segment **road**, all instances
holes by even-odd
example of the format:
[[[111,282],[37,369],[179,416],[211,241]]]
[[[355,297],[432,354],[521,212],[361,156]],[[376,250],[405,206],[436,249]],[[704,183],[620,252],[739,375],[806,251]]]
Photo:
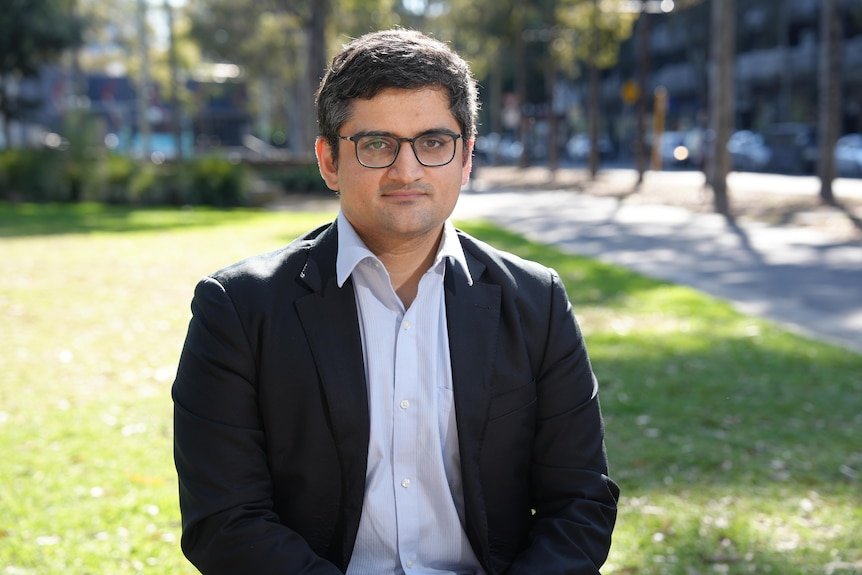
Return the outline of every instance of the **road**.
[[[624,266],[650,276],[690,286],[734,303],[740,311],[773,320],[800,333],[862,353],[862,239],[836,239],[821,228],[746,222],[731,223],[720,216],[667,205],[629,204],[619,197],[602,197],[565,190],[521,191],[510,185],[505,191],[477,186],[474,191],[463,193],[455,212],[455,218],[484,217],[537,241],[556,244],[562,249]],[[760,174],[733,174],[730,181],[734,194],[757,193],[765,189],[788,194],[816,194],[820,186],[816,178]],[[702,174],[694,172],[651,172],[651,186],[702,186]],[[838,197],[862,197],[862,180],[837,179],[835,189]],[[618,178],[632,177],[629,170],[619,170]]]

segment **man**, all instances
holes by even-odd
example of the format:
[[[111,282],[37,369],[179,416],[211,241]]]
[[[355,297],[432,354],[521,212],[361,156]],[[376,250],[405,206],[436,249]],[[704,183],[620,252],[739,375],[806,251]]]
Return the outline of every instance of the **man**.
[[[477,103],[475,85],[466,63],[443,44],[414,31],[396,30],[369,34],[350,43],[336,56],[322,81],[317,97],[320,134],[315,147],[322,178],[341,197],[338,219],[276,252],[248,259],[202,280],[194,294],[192,319],[173,390],[175,405],[175,457],[180,483],[184,552],[202,572],[248,574],[497,574],[594,574],[606,558],[616,513],[617,488],[607,476],[596,382],[562,283],[552,270],[498,251],[454,229],[448,219],[470,172]]]

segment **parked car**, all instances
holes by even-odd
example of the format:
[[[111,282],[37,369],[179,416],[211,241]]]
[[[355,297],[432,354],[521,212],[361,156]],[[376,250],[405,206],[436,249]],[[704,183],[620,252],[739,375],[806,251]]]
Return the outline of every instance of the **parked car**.
[[[814,128],[806,124],[798,123],[779,123],[768,127],[764,132],[764,140],[771,152],[767,170],[787,174],[815,173],[818,155],[817,144]]]
[[[497,133],[490,133],[477,137],[474,148],[474,157],[483,163],[488,164],[495,163],[515,163],[520,159],[524,149],[522,143],[508,136],[502,136]]]
[[[703,160],[703,132],[694,130],[692,131],[670,131],[662,133],[659,146],[660,156],[663,168],[680,167],[689,167],[700,168]]]
[[[740,130],[732,134],[728,140],[727,145],[728,152],[730,153],[733,169],[739,171],[763,171],[769,163],[771,158],[771,152],[762,135],[748,130]]]
[[[566,144],[566,151],[569,158],[574,161],[586,161],[589,157],[591,146],[589,134],[579,133],[571,137]],[[607,136],[599,136],[598,143],[599,158],[606,159],[613,155],[613,145]]]
[[[839,175],[849,177],[862,177],[862,134],[847,134],[837,140],[834,151],[836,165],[836,169]]]

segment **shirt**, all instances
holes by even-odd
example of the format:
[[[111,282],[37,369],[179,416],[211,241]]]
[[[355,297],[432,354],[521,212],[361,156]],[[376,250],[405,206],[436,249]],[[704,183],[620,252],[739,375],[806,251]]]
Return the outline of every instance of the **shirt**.
[[[347,575],[414,574],[484,574],[464,530],[464,506],[443,286],[447,258],[463,268],[469,284],[473,284],[454,226],[447,220],[435,259],[420,281],[417,296],[407,310],[396,294],[383,263],[368,249],[342,213],[338,217],[337,281],[340,287],[352,276],[364,354],[370,421],[370,433],[365,492],[359,528]]]

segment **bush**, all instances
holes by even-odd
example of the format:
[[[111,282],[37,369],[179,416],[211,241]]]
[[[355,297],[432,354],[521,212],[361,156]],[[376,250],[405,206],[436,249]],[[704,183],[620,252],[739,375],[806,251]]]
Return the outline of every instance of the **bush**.
[[[101,192],[98,197],[92,199],[109,203],[118,204],[132,203],[136,198],[133,192],[134,184],[137,175],[140,170],[138,164],[133,160],[127,157],[109,153],[105,158],[101,166]]]
[[[0,152],[0,198],[11,201],[50,202],[75,202],[84,200],[118,204],[163,205],[209,205],[219,207],[228,207],[244,205],[248,196],[246,188],[249,181],[245,167],[222,158],[214,157],[197,158],[175,163],[157,164],[112,154],[82,158],[62,149],[14,149]]]
[[[191,160],[182,164],[177,175],[177,181],[180,185],[178,195],[182,203],[195,204],[201,204],[222,207],[240,206],[245,203],[245,187],[247,180],[244,166],[222,158],[212,157],[205,157]]]
[[[333,193],[327,187],[320,174],[317,164],[313,163],[311,164],[294,166],[286,168],[277,178],[286,192],[320,192],[329,194]]]
[[[3,199],[41,202],[70,200],[69,183],[64,176],[62,152],[55,150],[10,149],[0,152],[0,195]]]

